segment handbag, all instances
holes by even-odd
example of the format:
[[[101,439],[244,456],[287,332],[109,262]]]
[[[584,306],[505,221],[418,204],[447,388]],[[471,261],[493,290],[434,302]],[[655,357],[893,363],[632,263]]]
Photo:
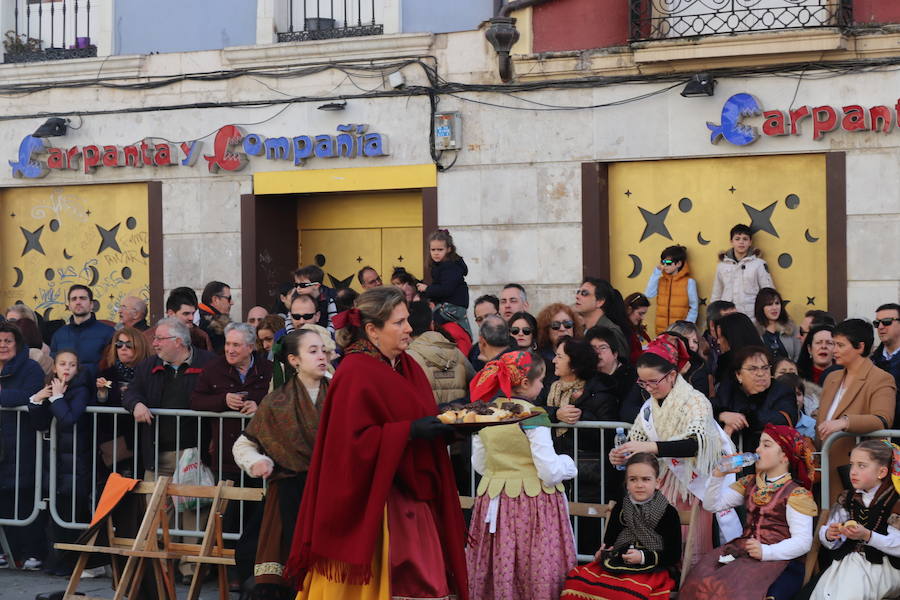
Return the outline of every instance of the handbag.
[[[133,452],[128,447],[124,436],[119,436],[116,438],[99,444],[101,459],[106,467],[112,467],[114,463],[113,461],[118,462],[129,459],[133,457]]]

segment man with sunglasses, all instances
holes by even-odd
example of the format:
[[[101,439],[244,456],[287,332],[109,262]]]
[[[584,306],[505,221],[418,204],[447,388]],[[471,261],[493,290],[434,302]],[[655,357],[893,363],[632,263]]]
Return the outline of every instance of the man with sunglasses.
[[[878,307],[873,323],[881,343],[871,357],[875,365],[891,374],[894,378],[899,390],[900,388],[900,304],[894,303],[887,303]]]
[[[225,337],[224,328],[231,320],[229,316],[230,310],[234,303],[232,297],[231,288],[225,283],[218,281],[212,281],[206,285],[201,295],[201,300],[198,306],[200,314],[200,326],[209,336],[215,352],[220,355],[224,354]]]
[[[317,324],[327,329],[332,336],[335,334],[331,319],[337,314],[336,299],[336,290],[324,285],[324,271],[316,265],[308,265],[295,271],[293,275],[296,293],[312,297],[316,303],[319,318]]]
[[[307,324],[318,324],[320,316],[315,299],[309,295],[299,293],[295,293],[292,298],[290,312],[288,316],[291,320],[293,326],[293,330],[298,330]]]

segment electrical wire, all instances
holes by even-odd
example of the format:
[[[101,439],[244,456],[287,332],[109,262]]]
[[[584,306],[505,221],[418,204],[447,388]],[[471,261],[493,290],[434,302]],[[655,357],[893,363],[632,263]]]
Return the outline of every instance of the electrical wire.
[[[170,105],[24,114],[0,115],[0,121],[69,116],[91,116],[222,108],[250,109],[281,106],[279,110],[265,119],[249,123],[235,123],[242,126],[258,125],[272,120],[296,103],[325,102],[383,98],[428,96],[429,102],[429,142],[431,158],[442,172],[455,164],[458,152],[450,164],[445,166],[441,162],[442,152],[435,148],[434,121],[441,96],[448,96],[460,101],[506,110],[545,112],[602,109],[637,102],[669,92],[685,83],[685,73],[638,74],[615,76],[590,76],[574,79],[522,82],[507,84],[471,84],[447,81],[439,75],[437,57],[424,55],[374,59],[364,62],[348,60],[275,67],[267,66],[161,76],[138,76],[139,81],[125,81],[119,76],[100,77],[108,56],[101,65],[95,78],[80,81],[12,83],[0,85],[0,97],[18,97],[49,90],[93,87],[135,91],[157,89],[187,81],[214,82],[247,77],[283,97],[235,101],[200,102]],[[706,71],[715,78],[746,78],[777,77],[798,79],[792,104],[803,80],[822,80],[875,71],[900,71],[900,56],[882,59],[852,60],[755,67],[728,68]],[[521,94],[545,90],[586,89],[627,85],[645,85],[654,83],[669,84],[658,89],[609,102],[587,105],[555,105],[527,98]],[[332,70],[344,73],[344,79],[325,96],[294,96],[269,86],[263,79],[298,79]],[[429,85],[409,85],[400,89],[384,89],[390,75],[412,66],[419,67]],[[360,93],[333,95],[344,82],[350,82]],[[488,94],[508,98],[512,103],[468,97],[472,94]],[[354,79],[381,79],[378,86],[366,89]],[[193,140],[203,139],[215,133],[217,129]],[[175,143],[165,138],[153,136],[153,138]]]

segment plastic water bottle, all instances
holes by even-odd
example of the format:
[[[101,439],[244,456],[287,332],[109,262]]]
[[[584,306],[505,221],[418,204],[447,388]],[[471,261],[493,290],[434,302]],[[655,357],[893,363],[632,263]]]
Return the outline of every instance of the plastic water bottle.
[[[759,459],[759,455],[751,452],[745,452],[745,453],[721,458],[718,463],[718,471],[723,472],[730,471],[735,469],[742,468],[752,465]]]
[[[614,439],[614,444],[616,448],[624,444],[628,441],[623,427],[616,427],[616,433]],[[626,469],[625,465],[616,465],[616,469],[621,471]]]

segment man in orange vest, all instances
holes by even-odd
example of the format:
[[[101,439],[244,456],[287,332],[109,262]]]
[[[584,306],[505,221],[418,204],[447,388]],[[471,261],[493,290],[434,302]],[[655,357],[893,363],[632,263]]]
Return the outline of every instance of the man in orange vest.
[[[648,298],[657,298],[657,302],[655,326],[657,335],[665,331],[670,324],[679,320],[695,322],[698,316],[699,300],[696,282],[690,275],[685,246],[676,245],[665,248],[661,254],[661,263],[655,269],[648,282],[645,294]]]

